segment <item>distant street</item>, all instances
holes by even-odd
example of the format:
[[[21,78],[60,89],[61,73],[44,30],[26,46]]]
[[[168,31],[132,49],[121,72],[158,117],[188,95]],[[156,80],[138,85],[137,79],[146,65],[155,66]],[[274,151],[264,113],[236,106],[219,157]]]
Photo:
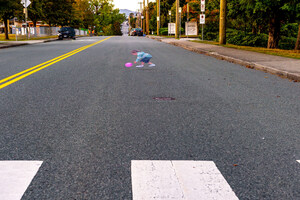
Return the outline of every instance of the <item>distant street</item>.
[[[4,49],[0,49],[0,145],[0,177],[4,177],[6,184],[0,183],[0,199],[17,199],[32,200],[37,199],[46,200],[82,200],[150,199],[152,191],[157,199],[203,199],[300,200],[300,85],[282,78],[199,54],[143,37],[128,37],[126,32],[128,28],[125,23],[123,30],[126,36],[114,37],[87,37]],[[125,63],[134,62],[137,57],[131,54],[131,50],[139,50],[153,55],[151,62],[156,63],[156,67],[149,67],[146,63],[143,68],[125,67]],[[21,184],[9,185],[17,179]]]

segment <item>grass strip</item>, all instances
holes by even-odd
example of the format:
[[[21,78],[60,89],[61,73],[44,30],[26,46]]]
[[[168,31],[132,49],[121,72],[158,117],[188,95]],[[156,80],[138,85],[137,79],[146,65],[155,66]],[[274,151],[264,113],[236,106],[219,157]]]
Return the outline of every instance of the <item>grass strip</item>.
[[[297,59],[300,59],[300,50],[291,50],[275,49],[271,49],[259,47],[241,46],[231,44],[221,45],[217,42],[211,41],[190,41],[192,42],[203,43],[208,44],[221,46],[231,48],[238,49],[255,52],[267,54],[272,55],[285,57]]]

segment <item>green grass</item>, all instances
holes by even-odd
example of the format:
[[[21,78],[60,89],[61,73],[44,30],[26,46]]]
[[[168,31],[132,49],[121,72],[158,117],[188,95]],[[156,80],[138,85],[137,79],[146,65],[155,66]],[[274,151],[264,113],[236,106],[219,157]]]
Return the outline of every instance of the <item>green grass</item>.
[[[300,50],[289,50],[275,49],[271,49],[259,47],[240,46],[231,44],[221,45],[217,42],[211,41],[190,41],[193,42],[202,43],[215,45],[222,46],[230,48],[245,50],[250,51],[267,54],[272,55],[285,57],[297,59],[300,59]]]

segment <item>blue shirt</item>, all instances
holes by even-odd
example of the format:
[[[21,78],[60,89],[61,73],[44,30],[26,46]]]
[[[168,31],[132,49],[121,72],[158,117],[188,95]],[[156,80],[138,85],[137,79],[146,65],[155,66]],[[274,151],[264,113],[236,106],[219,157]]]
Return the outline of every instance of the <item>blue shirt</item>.
[[[149,54],[144,52],[139,52],[138,51],[137,56],[136,62],[138,62],[145,58],[151,58],[153,57]]]

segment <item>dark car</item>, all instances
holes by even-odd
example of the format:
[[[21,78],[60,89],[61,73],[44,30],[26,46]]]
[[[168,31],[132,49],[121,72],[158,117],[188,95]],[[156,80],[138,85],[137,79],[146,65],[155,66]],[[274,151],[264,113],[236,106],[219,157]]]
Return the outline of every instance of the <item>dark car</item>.
[[[63,27],[57,32],[59,32],[58,37],[58,39],[63,40],[61,39],[68,38],[76,39],[75,35],[75,31],[74,28],[70,27]]]
[[[143,30],[140,28],[133,28],[132,30],[131,28],[130,35],[131,36],[143,36]]]

